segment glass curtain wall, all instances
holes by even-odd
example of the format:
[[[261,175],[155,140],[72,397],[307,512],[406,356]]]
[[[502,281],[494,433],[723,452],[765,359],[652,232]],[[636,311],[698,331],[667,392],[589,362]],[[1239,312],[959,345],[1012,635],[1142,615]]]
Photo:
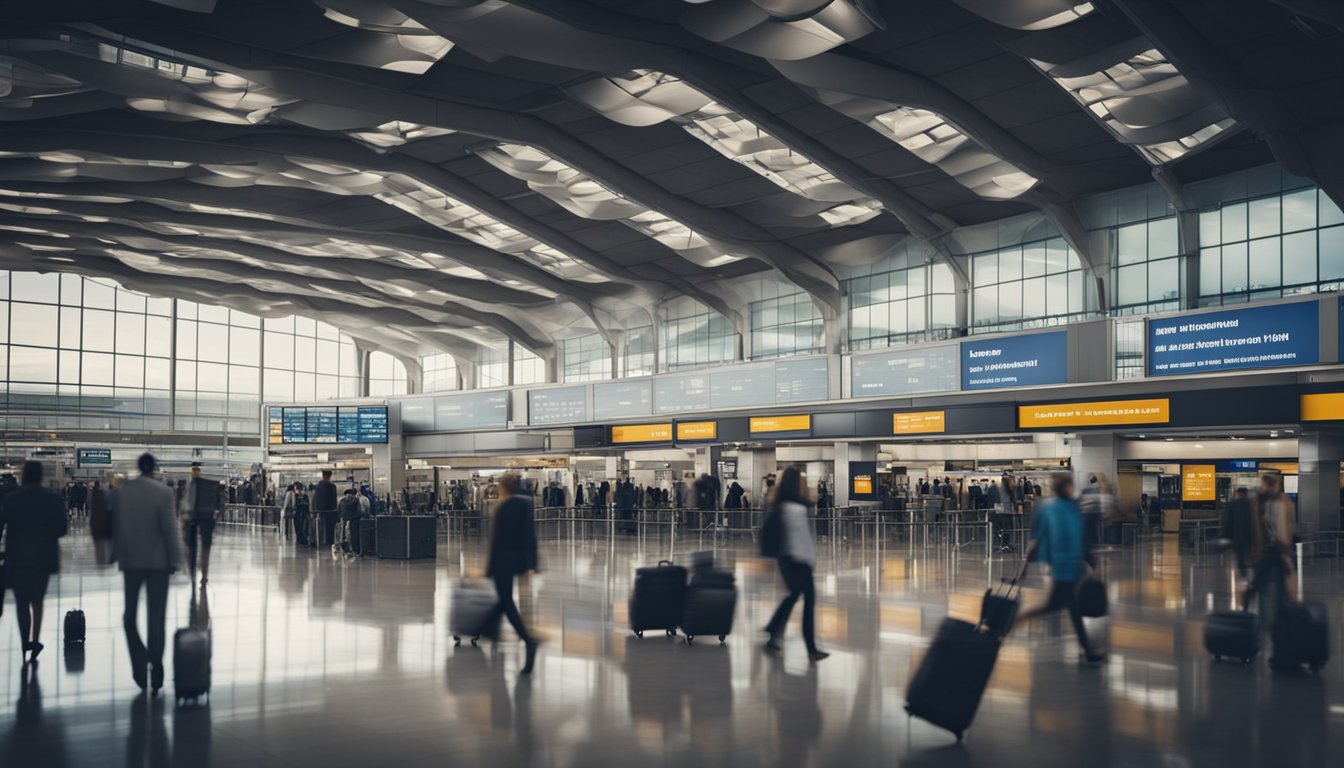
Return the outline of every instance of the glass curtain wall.
[[[340,397],[356,397],[360,395],[359,376],[354,342],[332,325],[305,317],[290,316],[263,320],[263,400],[269,402],[294,402],[317,401]]]
[[[404,364],[392,355],[379,351],[372,351],[369,357],[369,397],[383,397],[408,394],[407,376]]]
[[[529,385],[545,383],[546,379],[546,368],[544,360],[525,348],[515,343],[511,343],[512,351],[513,377],[511,382],[515,385]]]
[[[608,379],[612,378],[612,361],[611,348],[601,334],[593,333],[582,336],[561,340],[562,380],[566,382],[578,382]]]
[[[960,336],[956,321],[955,283],[949,266],[941,263],[926,264],[921,261],[912,265],[850,278],[843,285],[848,307],[848,349],[860,350]]]
[[[796,292],[754,302],[749,305],[751,335],[751,358],[756,359],[825,352],[824,325],[819,311],[809,296],[803,292]]]
[[[428,393],[455,390],[459,388],[458,372],[456,362],[452,355],[445,353],[438,353],[422,356],[420,360],[423,373],[422,386],[422,392]]]
[[[652,326],[641,326],[627,330],[624,339],[621,376],[626,377],[646,376],[655,373],[655,347],[654,330]]]
[[[991,333],[1065,324],[1084,319],[1088,304],[1085,296],[1083,272],[1079,258],[1062,238],[1056,237],[974,254],[970,258],[972,291],[971,333]]]
[[[1112,313],[1117,315],[1142,314],[1177,310],[1181,308],[1181,291],[1182,279],[1177,217],[1173,216],[1119,226],[1113,230]]]
[[[487,348],[480,349],[477,373],[478,387],[487,388],[507,386],[509,373],[510,359],[506,344],[505,349]]]
[[[694,300],[679,298],[667,303],[659,311],[663,323],[664,333],[661,340],[661,368],[666,371],[731,362],[736,359],[737,335],[731,322],[725,317]]]

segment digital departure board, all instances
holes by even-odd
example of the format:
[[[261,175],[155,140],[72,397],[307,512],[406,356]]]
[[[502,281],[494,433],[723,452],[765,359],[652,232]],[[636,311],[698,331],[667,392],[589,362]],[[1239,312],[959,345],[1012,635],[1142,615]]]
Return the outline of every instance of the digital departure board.
[[[744,365],[713,371],[709,374],[710,384],[710,402],[713,409],[731,409],[773,404],[775,400],[775,365],[768,363],[755,365]]]
[[[775,363],[774,385],[775,389],[774,403],[781,404],[801,402],[823,401],[828,399],[829,391],[829,362],[827,357],[818,357],[792,360],[782,360]]]
[[[858,355],[851,358],[851,397],[885,396],[954,391],[958,390],[960,362],[957,345],[943,345],[870,354]]]
[[[1056,331],[961,342],[962,389],[967,391],[1003,388],[1036,386],[1065,383],[1068,379],[1068,332]]]
[[[509,392],[505,390],[490,390],[435,397],[435,427],[439,431],[504,428],[508,426],[509,410]]]
[[[600,419],[618,419],[649,416],[653,413],[652,379],[635,380],[598,383],[593,384],[593,403]]]
[[[347,444],[384,444],[388,442],[388,407],[383,405],[369,406],[267,406],[267,441],[269,445],[338,443]]]
[[[1147,325],[1148,347],[1148,375],[1161,376],[1283,366],[1308,365],[1319,363],[1319,305],[1315,300],[1286,303],[1150,320]]]
[[[588,387],[584,386],[528,390],[528,424],[533,425],[542,425],[584,422],[589,420],[588,395]]]
[[[712,406],[711,397],[711,378],[708,371],[659,377],[655,379],[654,404],[657,413],[668,413],[711,410]]]

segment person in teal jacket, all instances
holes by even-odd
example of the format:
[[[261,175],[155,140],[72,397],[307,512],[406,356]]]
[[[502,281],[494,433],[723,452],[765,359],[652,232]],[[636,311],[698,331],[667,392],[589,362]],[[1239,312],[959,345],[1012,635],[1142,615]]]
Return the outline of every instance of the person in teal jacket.
[[[1093,651],[1077,602],[1077,587],[1084,574],[1084,563],[1095,567],[1095,558],[1085,542],[1083,520],[1076,497],[1073,477],[1066,472],[1053,476],[1051,483],[1054,496],[1035,512],[1027,561],[1034,559],[1049,566],[1052,585],[1048,599],[1044,605],[1021,612],[1016,619],[1018,623],[1049,613],[1067,610],[1087,663],[1097,663],[1105,660],[1105,655]]]

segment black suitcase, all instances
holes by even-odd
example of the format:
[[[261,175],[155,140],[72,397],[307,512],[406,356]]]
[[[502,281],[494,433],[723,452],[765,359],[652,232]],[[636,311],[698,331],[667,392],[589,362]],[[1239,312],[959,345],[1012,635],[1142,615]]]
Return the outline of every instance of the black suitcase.
[[[1080,615],[1089,618],[1100,618],[1106,616],[1108,612],[1108,599],[1104,583],[1096,579],[1084,579],[1078,588],[1077,598]]]
[[[76,609],[69,611],[65,614],[63,640],[65,645],[82,644],[86,642],[86,617],[82,610]]]
[[[1313,602],[1288,603],[1282,607],[1273,631],[1274,649],[1271,665],[1277,668],[1293,668],[1305,665],[1313,672],[1319,671],[1329,659],[1328,614],[1324,604]]]
[[[662,629],[670,635],[675,633],[684,616],[687,588],[687,572],[685,568],[673,564],[669,561],[661,561],[657,567],[637,568],[632,597],[629,602],[629,613],[632,631],[640,638],[645,630]]]
[[[732,630],[737,599],[737,593],[734,574],[724,571],[699,571],[692,579],[686,593],[683,616],[680,626],[689,646],[696,636],[717,636],[721,643]]]
[[[994,635],[981,631],[969,622],[949,618],[944,620],[926,654],[907,687],[906,713],[925,720],[954,734],[959,742],[973,719],[997,659],[1000,643]]]
[[[450,616],[450,629],[455,645],[459,644],[462,637],[469,637],[473,646],[483,637],[496,643],[500,636],[502,614],[496,612],[499,600],[494,588],[486,583],[462,582],[452,590],[452,600]]]
[[[1217,661],[1225,657],[1239,659],[1244,663],[1248,663],[1258,654],[1260,646],[1260,633],[1258,617],[1253,614],[1242,611],[1220,611],[1209,614],[1206,620],[1204,631],[1204,647]]]
[[[208,696],[211,685],[211,643],[209,631],[193,627],[189,627],[177,630],[173,637],[174,669],[174,696],[176,701],[181,702],[189,700],[194,701],[203,696]]]
[[[1020,596],[1014,596],[1014,590],[1025,576],[1027,565],[1025,560],[1014,578],[1001,580],[1008,585],[1003,594],[996,594],[995,588],[987,589],[982,599],[979,625],[996,638],[1004,638],[1011,630],[1020,608]]]

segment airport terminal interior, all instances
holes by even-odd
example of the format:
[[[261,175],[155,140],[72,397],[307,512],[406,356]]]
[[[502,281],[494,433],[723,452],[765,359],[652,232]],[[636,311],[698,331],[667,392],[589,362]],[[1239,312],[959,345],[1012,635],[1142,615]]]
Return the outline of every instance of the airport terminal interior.
[[[1165,766],[1341,766],[1343,753],[1344,547],[1344,6],[1312,0],[4,0],[0,23],[0,766]]]

